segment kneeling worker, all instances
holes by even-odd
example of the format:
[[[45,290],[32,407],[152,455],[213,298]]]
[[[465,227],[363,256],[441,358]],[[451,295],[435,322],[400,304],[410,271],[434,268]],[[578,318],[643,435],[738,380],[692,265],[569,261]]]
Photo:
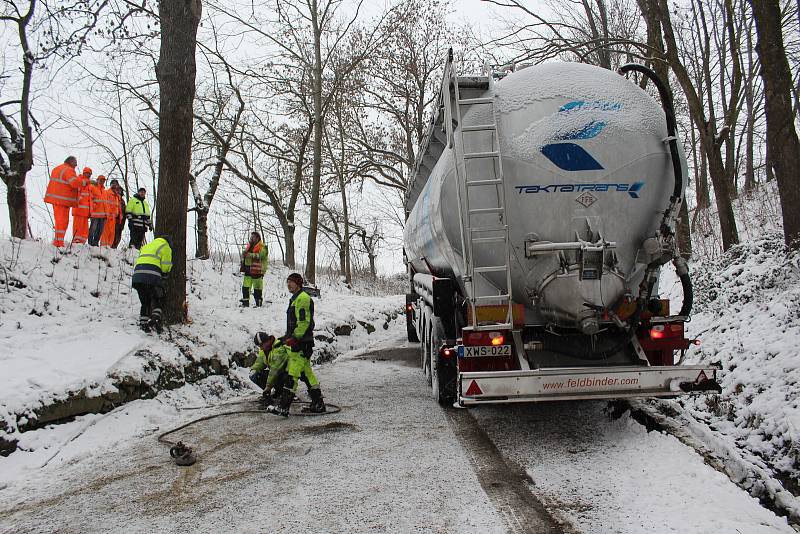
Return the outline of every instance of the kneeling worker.
[[[169,236],[163,235],[142,247],[135,264],[132,280],[132,286],[137,291],[141,304],[139,325],[144,331],[149,332],[151,327],[155,328],[157,332],[161,333],[162,308],[162,302],[165,295],[165,283],[172,266],[172,253]]]
[[[262,400],[265,405],[269,406],[274,404],[275,400],[272,394],[273,388],[280,388],[286,376],[286,369],[289,354],[284,345],[274,337],[263,332],[258,332],[254,337],[254,344],[260,348],[255,361],[251,367],[250,380],[263,390]]]

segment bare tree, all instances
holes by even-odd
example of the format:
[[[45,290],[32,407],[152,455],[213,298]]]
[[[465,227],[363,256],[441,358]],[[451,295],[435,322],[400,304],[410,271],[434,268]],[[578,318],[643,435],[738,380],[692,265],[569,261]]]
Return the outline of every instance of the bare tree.
[[[697,128],[701,146],[706,155],[709,167],[709,173],[714,188],[724,250],[739,242],[738,232],[733,211],[730,174],[733,169],[726,169],[722,154],[722,147],[738,115],[741,83],[741,67],[737,42],[734,38],[733,11],[731,0],[725,0],[726,28],[730,40],[729,45],[733,74],[733,85],[730,91],[728,103],[721,128],[713,116],[709,118],[700,96],[701,88],[696,87],[686,67],[678,55],[678,46],[667,0],[647,0],[651,8],[656,10],[661,24],[666,45],[666,57],[687,99],[688,106],[694,123]],[[709,109],[713,109],[713,104],[709,104]]]
[[[190,175],[190,183],[195,205],[190,211],[195,211],[197,215],[197,234],[196,257],[206,259],[210,256],[208,237],[208,214],[218,188],[227,159],[233,148],[245,108],[245,103],[240,89],[234,80],[231,66],[218,54],[218,61],[212,63],[212,83],[208,94],[197,99],[200,110],[194,114],[196,120],[205,127],[208,140],[202,139],[197,140],[200,144],[210,148],[213,154],[208,160],[204,161],[200,170]],[[206,191],[202,195],[197,184],[197,177],[207,169],[212,170]],[[221,87],[213,73],[215,67],[221,67],[225,70],[226,78],[225,87]]]
[[[800,186],[797,179],[797,171],[800,167],[800,143],[794,124],[795,116],[792,110],[792,78],[783,41],[781,14],[781,7],[778,0],[749,0],[753,13],[758,36],[756,49],[761,62],[761,76],[764,81],[767,125],[767,143],[771,154],[779,189],[783,214],[784,235],[787,246],[796,247],[800,238]]]

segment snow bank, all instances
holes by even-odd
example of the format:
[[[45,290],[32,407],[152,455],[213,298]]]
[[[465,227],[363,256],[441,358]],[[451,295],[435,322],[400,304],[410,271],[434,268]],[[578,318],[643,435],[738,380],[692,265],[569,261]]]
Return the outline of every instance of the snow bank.
[[[190,323],[169,330],[161,336],[147,335],[138,329],[139,300],[129,283],[137,251],[100,249],[81,245],[63,251],[41,242],[2,239],[0,245],[0,357],[4,378],[0,396],[0,431],[5,431],[5,443],[18,439],[21,432],[74,414],[63,407],[78,398],[87,403],[75,413],[105,412],[134,398],[155,396],[160,389],[172,389],[214,374],[229,374],[229,369],[248,364],[254,356],[251,336],[260,330],[282,336],[289,294],[284,283],[289,271],[281,266],[270,266],[264,282],[265,307],[240,309],[241,278],[236,264],[192,260],[187,267]],[[315,299],[317,344],[314,362],[332,359],[341,352],[362,344],[372,331],[388,328],[388,323],[398,316],[404,300],[398,296],[359,296],[341,284],[321,284],[322,297]]]
[[[772,233],[754,241],[735,246],[718,260],[700,260],[691,265],[695,291],[695,306],[691,322],[687,326],[688,336],[699,338],[703,344],[690,350],[685,362],[719,362],[722,366],[721,376],[722,394],[692,397],[654,403],[665,413],[671,408],[687,421],[701,423],[705,428],[693,433],[722,458],[737,457],[737,462],[750,464],[751,469],[739,476],[743,485],[759,496],[778,501],[784,508],[793,509],[800,515],[800,501],[791,497],[780,485],[751,474],[762,470],[782,480],[789,489],[796,489],[800,478],[800,345],[800,253],[786,251],[781,234]],[[673,299],[673,306],[680,306],[680,283],[668,268],[662,283],[663,292]]]

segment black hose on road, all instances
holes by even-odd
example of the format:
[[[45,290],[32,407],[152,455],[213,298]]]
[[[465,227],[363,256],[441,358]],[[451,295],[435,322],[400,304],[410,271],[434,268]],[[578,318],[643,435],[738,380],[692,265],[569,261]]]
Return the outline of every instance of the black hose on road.
[[[196,460],[196,456],[192,448],[179,441],[175,442],[165,438],[170,435],[187,428],[198,423],[225,416],[251,413],[275,415],[265,409],[242,409],[218,413],[193,419],[177,427],[164,432],[158,435],[157,442],[170,446],[170,455],[178,466],[188,466],[194,464]],[[334,414],[341,412],[341,407],[333,404],[327,404],[325,412],[301,412],[290,413],[291,416],[321,416]],[[292,405],[309,405],[311,402],[303,401],[296,401]],[[224,404],[235,404],[250,403],[254,401],[240,401]],[[200,407],[193,408],[190,409],[199,409]]]

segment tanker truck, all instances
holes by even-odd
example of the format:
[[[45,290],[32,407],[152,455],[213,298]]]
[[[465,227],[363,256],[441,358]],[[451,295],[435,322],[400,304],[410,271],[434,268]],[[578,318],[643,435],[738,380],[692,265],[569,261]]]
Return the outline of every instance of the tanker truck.
[[[677,135],[670,93],[651,69],[631,63],[614,72],[586,64],[552,62],[501,74],[485,68],[481,76],[458,76],[449,51],[439,96],[415,163],[407,193],[404,250],[410,285],[405,307],[408,341],[420,343],[420,362],[434,396],[441,404],[476,404],[640,397],[669,397],[695,392],[720,391],[717,381],[718,364],[682,365],[687,350],[696,340],[686,338],[684,325],[690,318],[693,291],[686,262],[677,252],[676,229],[688,169]],[[659,298],[659,275],[666,268],[675,268],[684,294],[681,309],[673,312],[668,299]],[[661,104],[625,75],[635,71],[658,90]]]

